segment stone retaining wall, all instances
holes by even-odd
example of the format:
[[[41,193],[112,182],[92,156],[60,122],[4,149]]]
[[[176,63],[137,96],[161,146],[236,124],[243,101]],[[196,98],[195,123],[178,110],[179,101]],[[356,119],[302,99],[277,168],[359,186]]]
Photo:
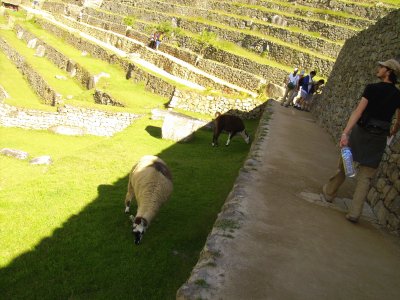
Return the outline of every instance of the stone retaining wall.
[[[269,82],[277,84],[282,84],[287,75],[287,71],[274,67],[264,65],[226,51],[221,49],[217,49],[211,46],[204,47],[204,45],[186,36],[175,35],[175,37],[166,39],[160,46],[160,50],[198,67],[205,71],[211,71],[212,74],[235,84],[237,84],[244,78],[245,82],[256,82],[260,79],[252,79],[251,74],[265,78]],[[147,44],[149,41],[150,32],[147,24],[139,21],[134,22],[136,29],[130,29],[126,25],[108,22],[108,15],[112,19],[116,19],[115,15],[97,11],[94,18],[92,14],[89,16],[85,14],[83,19],[92,25],[107,29],[122,34],[126,31],[126,35]],[[48,10],[52,12],[51,2],[48,2]],[[168,42],[178,44],[180,48],[168,44]],[[118,22],[123,22],[123,17],[119,16]],[[221,68],[221,64],[230,67],[225,69]],[[251,85],[246,88],[251,89]]]
[[[36,22],[44,29],[59,37],[63,38],[66,42],[78,49],[89,53],[95,57],[103,60],[111,64],[115,64],[120,65],[128,74],[128,71],[134,71],[136,81],[145,82],[145,89],[153,93],[170,98],[174,90],[174,86],[160,78],[150,74],[138,67],[128,60],[118,56],[115,54],[108,51],[100,46],[74,34],[65,29],[61,28],[50,22],[43,19],[37,19]]]
[[[170,107],[180,108],[184,110],[206,114],[214,116],[216,112],[225,113],[229,111],[230,113],[238,116],[244,119],[254,119],[259,118],[264,110],[264,102],[252,98],[240,99],[229,99],[225,97],[209,95],[207,96],[192,92],[175,90],[174,94],[169,104]]]
[[[368,6],[358,5],[354,3],[340,1],[326,0],[296,0],[296,2],[300,4],[323,9],[327,9],[346,12],[354,15],[372,20],[377,20],[387,15],[394,10],[392,7],[386,6],[382,4],[383,3]]]
[[[99,40],[114,46],[128,53],[133,53],[139,57],[151,63],[169,73],[182,79],[194,82],[204,87],[213,89],[226,91],[231,94],[240,93],[239,91],[225,84],[215,81],[211,78],[203,73],[199,73],[192,70],[175,62],[169,58],[152,50],[143,44],[135,41],[130,38],[114,32],[90,26],[82,23],[63,18],[62,22],[73,28],[77,29],[94,37]],[[252,90],[258,90],[262,83],[262,78],[256,79],[255,75],[249,74],[241,79],[240,86],[244,88],[248,88]],[[92,17],[88,17],[88,19],[93,19]]]
[[[356,106],[367,83],[378,82],[375,76],[377,62],[394,57],[400,58],[400,9],[391,13],[363,32],[346,42],[337,60],[323,93],[315,102],[314,113],[318,118],[320,123],[338,140],[352,111]],[[372,187],[368,195],[368,200],[381,223],[394,230],[400,230],[400,139],[398,134],[389,148],[387,147],[377,175],[373,182]]]
[[[74,69],[74,78],[79,81],[83,87],[90,89],[91,87],[90,81],[93,81],[93,75],[88,71],[80,65],[76,63],[60,52],[47,43],[46,43],[41,40],[36,36],[24,28],[19,25],[15,25],[15,30],[17,33],[22,35],[22,40],[28,42],[33,39],[37,39],[36,48],[40,45],[45,46],[45,57],[48,59],[59,68],[63,70],[68,71],[68,66],[72,66],[70,68]]]
[[[35,71],[33,67],[28,64],[25,60],[25,58],[16,51],[2,38],[0,38],[0,48],[7,56],[16,66],[20,71],[27,79],[30,84],[35,91],[43,99],[45,104],[52,105],[56,105],[61,98],[61,95],[56,92],[41,76],[40,74]]]
[[[259,20],[270,22],[273,16],[279,14],[275,12],[264,11],[260,9],[253,8],[236,5],[237,1],[235,0],[231,0],[235,3],[225,3],[228,1],[211,1],[167,0],[167,2],[178,3],[178,4],[194,8],[199,8],[207,10],[220,10],[226,12],[230,12],[237,15],[250,17]],[[306,31],[321,33],[321,36],[333,41],[342,41],[353,36],[357,33],[355,30],[339,24],[328,24],[323,20],[312,20],[299,17],[294,17],[284,16],[285,20],[287,20],[290,27],[296,27]],[[255,5],[261,5],[265,2],[261,1],[255,3],[254,1],[248,4]],[[130,3],[129,5],[133,6],[138,5]],[[109,1],[103,1],[103,3]],[[244,1],[239,1],[240,2],[246,2]]]
[[[301,66],[307,69],[317,69],[320,76],[328,76],[334,63],[334,59],[326,59],[314,56],[314,55],[279,44],[267,39],[263,39],[254,35],[247,34],[232,30],[224,29],[216,26],[208,25],[198,22],[180,19],[178,23],[178,27],[195,33],[200,34],[204,31],[211,31],[217,34],[219,38],[236,43],[244,48],[260,54],[265,52],[272,59],[283,64]],[[125,7],[114,2],[104,1],[102,8],[120,14],[124,14],[136,16],[142,20],[148,21],[159,24],[165,22],[171,22],[172,17],[168,15],[133,7]],[[334,30],[340,32],[339,28]],[[346,36],[343,33],[342,38]]]
[[[150,0],[146,0],[136,4],[136,7],[167,13],[179,16],[191,16],[200,17],[215,22],[239,29],[246,29],[272,36],[277,39],[311,50],[322,53],[327,56],[334,58],[338,55],[342,45],[328,41],[327,40],[309,36],[302,33],[291,31],[287,29],[275,26],[270,23],[264,22],[259,22],[256,18],[249,19],[249,17],[245,19],[214,12],[207,9],[201,9],[190,6],[181,6],[173,5],[170,3]],[[213,8],[225,12],[236,13],[237,6],[230,6],[226,3],[222,2],[213,2]],[[271,21],[273,15],[271,12],[268,17],[265,13],[264,19]],[[181,20],[177,16],[177,23],[179,24]],[[111,1],[105,1],[106,4]]]
[[[194,267],[189,278],[178,290],[176,296],[176,300],[203,299],[214,299],[216,290],[220,289],[223,284],[224,278],[220,275],[223,273],[218,262],[221,255],[227,242],[236,236],[239,231],[238,230],[246,220],[247,216],[246,200],[247,194],[245,187],[254,180],[254,175],[258,171],[258,167],[261,163],[260,158],[265,146],[265,139],[267,135],[268,125],[268,119],[271,113],[270,111],[266,110],[261,117],[251,148],[242,168],[240,170],[232,190],[229,194],[218,216],[202,250],[198,262]]]
[[[84,50],[96,57],[109,62],[118,64],[127,72],[127,76],[135,82],[145,82],[146,90],[172,100],[173,96],[175,101],[179,101],[180,105],[188,110],[212,115],[217,111],[221,111],[225,112],[231,110],[243,111],[242,115],[246,118],[253,118],[258,117],[262,110],[260,100],[251,97],[243,99],[231,98],[221,96],[215,97],[180,89],[178,90],[174,85],[163,80],[163,79],[150,74],[138,67],[133,63],[128,60],[111,53],[97,45],[88,41],[78,36],[43,19],[37,19],[38,24],[48,31],[58,36],[63,37],[66,42],[81,50]],[[187,104],[181,102],[191,98],[196,99],[196,106],[191,103]],[[105,104],[109,103],[109,99],[105,97],[97,102]],[[247,114],[253,110],[255,113]],[[100,92],[95,95],[102,95]],[[210,97],[214,99],[210,102]]]
[[[131,124],[138,116],[133,114],[122,112],[117,113],[101,111],[93,109],[79,108],[66,105],[58,108],[58,112],[48,112],[23,108],[19,108],[5,104],[0,104],[0,126],[7,127],[16,127],[28,129],[47,130],[55,126],[68,126],[82,129],[87,134],[99,136],[111,136],[121,131]]]

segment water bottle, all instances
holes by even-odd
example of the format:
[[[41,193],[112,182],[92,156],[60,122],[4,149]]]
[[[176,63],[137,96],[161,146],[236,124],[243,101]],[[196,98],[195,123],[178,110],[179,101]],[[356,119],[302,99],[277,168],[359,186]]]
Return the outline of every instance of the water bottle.
[[[356,174],[355,169],[353,163],[353,159],[350,147],[346,147],[348,146],[341,148],[341,153],[345,174],[348,177],[354,177]]]

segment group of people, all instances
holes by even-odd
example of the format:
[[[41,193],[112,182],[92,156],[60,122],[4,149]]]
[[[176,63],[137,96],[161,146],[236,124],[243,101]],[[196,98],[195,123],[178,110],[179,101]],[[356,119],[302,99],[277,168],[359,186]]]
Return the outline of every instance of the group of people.
[[[150,40],[149,47],[155,50],[159,50],[158,49],[164,37],[164,33],[162,32],[157,31],[151,36]]]
[[[287,107],[291,105],[298,109],[306,111],[310,111],[311,106],[313,98],[313,96],[325,82],[322,78],[316,82],[312,79],[316,76],[316,71],[312,71],[307,75],[305,75],[305,71],[303,70],[298,74],[299,69],[296,67],[289,75],[285,80],[285,93],[282,100],[281,105]]]
[[[366,86],[362,94],[361,99],[349,118],[344,129],[339,141],[339,148],[350,147],[356,169],[356,185],[350,208],[344,218],[353,223],[358,223],[370,188],[371,181],[376,173],[389,139],[395,135],[400,127],[400,91],[396,86],[400,77],[400,62],[394,58],[384,61],[378,62],[376,76],[380,81]],[[298,74],[298,67],[285,79],[286,89],[281,105],[288,106],[292,104],[298,94],[297,100],[293,105],[305,110],[309,110],[313,95],[324,82],[324,80],[312,81],[317,72],[313,71],[308,75],[304,76],[304,70]],[[335,173],[322,188],[322,193],[326,202],[333,202],[338,190],[345,180],[346,175],[342,157],[340,156],[338,162],[337,169]],[[394,115],[396,115],[394,123],[392,120]]]

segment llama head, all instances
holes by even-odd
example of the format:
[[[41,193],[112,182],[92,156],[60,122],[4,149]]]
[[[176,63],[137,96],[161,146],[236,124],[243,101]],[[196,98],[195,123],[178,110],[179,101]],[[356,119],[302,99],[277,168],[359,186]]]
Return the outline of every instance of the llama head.
[[[131,214],[130,219],[132,220],[133,224],[132,223],[133,231],[133,232],[135,236],[135,244],[139,244],[147,228],[148,224],[148,223],[145,218],[139,217],[133,217]]]

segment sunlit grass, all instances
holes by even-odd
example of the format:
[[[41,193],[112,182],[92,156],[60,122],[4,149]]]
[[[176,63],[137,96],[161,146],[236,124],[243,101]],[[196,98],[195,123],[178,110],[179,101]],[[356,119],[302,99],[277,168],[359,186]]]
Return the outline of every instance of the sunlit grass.
[[[24,57],[25,61],[38,72],[47,83],[58,93],[64,96],[65,98],[70,95],[82,101],[94,102],[93,101],[90,94],[75,80],[70,78],[67,72],[58,68],[46,58],[35,56],[35,49],[28,48],[24,41],[17,39],[15,32],[10,31],[0,31],[0,37],[3,37],[12,48],[17,49],[17,52]],[[56,75],[64,76],[67,80],[60,80],[55,77]]]
[[[238,137],[233,139],[230,147],[211,148],[212,133],[208,130],[199,130],[191,143],[175,143],[160,138],[162,121],[152,121],[144,117],[124,131],[111,138],[86,136],[80,137],[60,136],[44,131],[30,131],[12,128],[0,128],[0,148],[6,147],[27,151],[31,156],[50,155],[54,162],[49,166],[35,166],[25,162],[0,155],[0,251],[0,284],[4,299],[58,298],[174,299],[176,290],[187,279],[218,213],[250,148]],[[159,154],[171,168],[174,180],[174,191],[172,197],[153,221],[140,246],[134,245],[128,218],[123,212],[123,201],[126,191],[127,175],[135,161],[144,154]],[[257,121],[247,121],[246,126],[251,133],[255,132]],[[220,140],[227,139],[224,134]]]
[[[51,111],[55,111],[55,107],[51,107],[47,105],[41,103],[41,98],[35,93],[34,93],[26,79],[24,77],[10,60],[6,56],[3,52],[0,52],[0,83],[6,91],[9,94],[10,98],[5,99],[5,103],[15,106],[24,107],[28,107],[43,110]]]

